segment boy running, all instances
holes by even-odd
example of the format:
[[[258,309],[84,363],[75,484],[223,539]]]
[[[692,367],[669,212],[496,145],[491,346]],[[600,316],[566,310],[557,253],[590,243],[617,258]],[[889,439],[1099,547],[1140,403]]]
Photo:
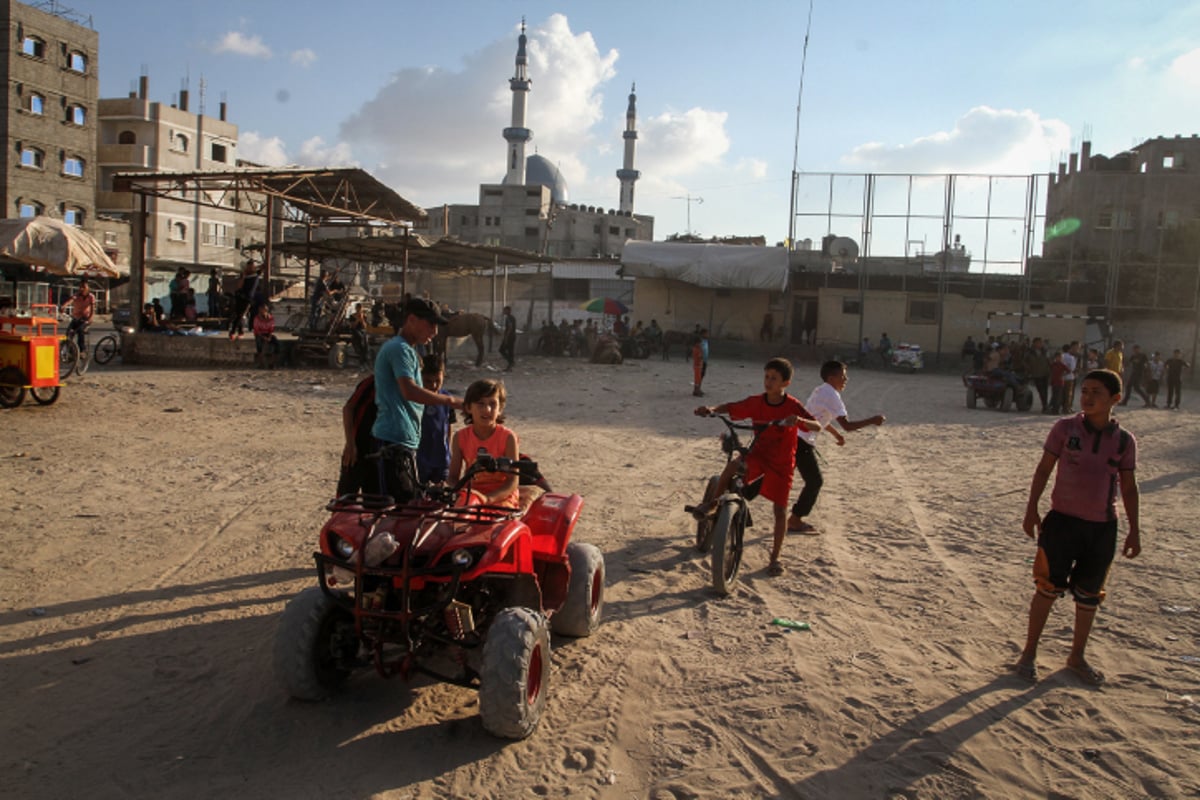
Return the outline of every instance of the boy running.
[[[1104,682],[1104,674],[1090,666],[1083,655],[1097,610],[1105,595],[1104,586],[1115,553],[1118,528],[1116,500],[1119,489],[1129,526],[1122,550],[1124,557],[1135,558],[1141,551],[1138,514],[1139,494],[1135,476],[1137,449],[1135,438],[1112,417],[1112,408],[1121,400],[1121,377],[1111,370],[1092,370],[1081,383],[1080,414],[1057,421],[1046,439],[1045,448],[1033,478],[1022,528],[1031,539],[1037,531],[1037,549],[1033,571],[1036,587],[1029,613],[1027,643],[1015,667],[1017,674],[1031,682],[1037,681],[1036,658],[1038,643],[1055,599],[1070,589],[1075,601],[1074,637],[1066,666],[1088,685],[1098,686]],[[1039,516],[1038,502],[1057,464],[1050,511],[1043,517]]]
[[[749,419],[756,425],[782,420],[784,427],[770,426],[760,431],[752,449],[746,456],[746,478],[747,484],[762,475],[760,494],[773,503],[775,520],[773,545],[768,570],[768,575],[777,576],[784,572],[780,557],[786,527],[787,503],[792,481],[792,467],[797,437],[788,427],[806,427],[802,420],[813,418],[799,401],[785,392],[794,372],[791,363],[784,358],[772,358],[764,367],[764,394],[751,396],[741,401],[697,408],[694,412],[698,417],[724,413],[734,419]],[[727,464],[719,480],[718,494],[725,492],[740,461],[734,459]]]
[[[833,425],[835,421],[847,433],[871,425],[881,426],[887,420],[882,414],[856,421],[847,420],[847,411],[841,396],[848,379],[847,364],[832,359],[822,365],[820,372],[823,383],[815,388],[804,405],[820,424],[814,430],[799,430],[794,459],[795,467],[804,481],[804,488],[793,506],[787,521],[787,530],[794,533],[817,534],[816,528],[803,520],[811,512],[817,500],[823,481],[815,450],[816,435],[823,429],[830,431],[838,446],[845,445],[845,439]]]

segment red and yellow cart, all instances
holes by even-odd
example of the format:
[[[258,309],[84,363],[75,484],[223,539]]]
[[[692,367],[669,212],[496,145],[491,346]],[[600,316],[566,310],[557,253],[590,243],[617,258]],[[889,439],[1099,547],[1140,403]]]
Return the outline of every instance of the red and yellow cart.
[[[51,405],[57,400],[60,392],[59,351],[61,339],[56,318],[41,316],[0,317],[0,407],[9,408],[19,406],[23,401],[27,390],[39,405]]]

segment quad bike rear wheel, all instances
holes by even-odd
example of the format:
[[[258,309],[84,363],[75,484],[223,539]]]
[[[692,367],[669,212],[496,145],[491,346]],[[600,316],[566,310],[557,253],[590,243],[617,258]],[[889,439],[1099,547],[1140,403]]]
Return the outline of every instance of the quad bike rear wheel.
[[[549,628],[545,616],[528,608],[516,607],[501,611],[489,627],[484,645],[479,676],[479,711],[484,728],[500,738],[523,739],[535,730],[545,709],[550,684],[551,658]]]
[[[570,564],[571,574],[565,603],[552,617],[551,626],[554,633],[574,637],[585,637],[594,633],[600,622],[603,603],[605,575],[605,565],[603,555],[595,545],[572,541],[568,544],[566,553]]]
[[[738,502],[722,502],[713,525],[712,543],[713,547],[711,569],[713,587],[717,593],[723,596],[728,595],[736,585],[742,556],[742,548],[744,517]]]
[[[715,518],[715,514],[705,514],[704,518],[696,521],[696,530],[695,547],[698,552],[707,553],[711,547],[713,526]],[[717,497],[717,488],[719,484],[719,476],[714,475],[709,478],[705,490],[702,503],[708,503]]]
[[[342,665],[357,654],[358,642],[354,637],[353,615],[319,587],[309,587],[288,602],[277,629],[274,647],[274,665],[276,676],[292,698],[313,701],[326,699],[349,676],[349,670]]]

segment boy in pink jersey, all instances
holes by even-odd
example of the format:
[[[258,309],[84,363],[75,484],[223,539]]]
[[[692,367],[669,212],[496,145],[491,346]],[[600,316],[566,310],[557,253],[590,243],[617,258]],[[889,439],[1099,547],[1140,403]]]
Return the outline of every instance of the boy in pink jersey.
[[[1121,553],[1131,559],[1141,552],[1138,511],[1139,495],[1135,475],[1137,450],[1135,438],[1112,417],[1112,408],[1121,400],[1121,378],[1114,372],[1106,369],[1089,371],[1081,384],[1080,413],[1057,421],[1046,439],[1044,452],[1033,477],[1023,527],[1029,538],[1037,534],[1038,548],[1033,571],[1036,589],[1030,608],[1026,645],[1015,667],[1018,675],[1032,682],[1037,680],[1036,658],[1038,643],[1055,599],[1071,590],[1076,606],[1073,642],[1066,666],[1086,683],[1097,686],[1104,682],[1104,675],[1086,662],[1084,652],[1097,610],[1105,596],[1104,585],[1115,554],[1117,534],[1117,496],[1119,491],[1129,528]],[[1050,510],[1044,517],[1039,516],[1038,502],[1057,464],[1057,469]]]

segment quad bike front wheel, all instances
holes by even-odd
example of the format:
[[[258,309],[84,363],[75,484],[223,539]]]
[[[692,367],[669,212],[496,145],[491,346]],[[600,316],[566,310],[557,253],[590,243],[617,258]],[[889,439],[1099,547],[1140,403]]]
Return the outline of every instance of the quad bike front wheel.
[[[599,625],[603,604],[605,576],[605,564],[602,552],[594,545],[573,541],[568,544],[566,553],[571,572],[565,604],[552,616],[551,626],[554,633],[567,636],[582,637],[591,635]]]
[[[516,607],[501,611],[489,627],[484,645],[479,680],[479,711],[484,728],[495,736],[511,739],[524,739],[535,730],[545,709],[550,684],[551,658],[549,628],[545,616],[528,608]]]
[[[696,528],[695,549],[701,553],[707,553],[711,547],[713,528],[716,514],[706,514],[703,518],[696,521]],[[716,498],[719,481],[719,476],[714,475],[709,478],[705,490],[702,503],[707,504]]]
[[[742,550],[744,517],[738,502],[723,502],[717,514],[713,527],[712,543],[713,547],[711,570],[713,588],[721,596],[729,595],[736,585],[742,557]]]
[[[302,700],[315,701],[327,698],[350,674],[344,665],[357,654],[358,643],[354,636],[353,615],[319,587],[309,587],[287,603],[277,630],[274,648],[274,665],[276,676],[291,697]]]

